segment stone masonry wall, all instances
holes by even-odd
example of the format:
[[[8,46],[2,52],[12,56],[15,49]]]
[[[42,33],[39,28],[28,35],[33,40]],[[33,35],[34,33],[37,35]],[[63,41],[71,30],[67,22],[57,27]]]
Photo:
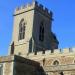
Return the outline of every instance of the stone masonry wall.
[[[7,63],[3,63],[3,75],[13,75],[13,63],[11,62],[5,62]]]
[[[2,66],[2,74],[5,75],[13,75],[13,56],[9,56],[5,57],[0,57],[0,63]]]

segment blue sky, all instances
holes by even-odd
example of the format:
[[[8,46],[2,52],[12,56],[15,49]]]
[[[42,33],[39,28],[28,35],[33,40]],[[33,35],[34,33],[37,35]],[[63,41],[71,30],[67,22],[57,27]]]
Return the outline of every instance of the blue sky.
[[[38,2],[42,4],[50,10],[53,11],[53,15],[54,13],[53,17],[54,19],[52,27],[52,31],[56,34],[59,41],[59,48],[62,48],[75,47],[75,0],[37,0]],[[0,0],[0,55],[7,55],[10,42],[11,42],[12,36],[13,24],[14,16],[13,18],[14,9],[18,6],[20,6],[28,3],[29,2],[33,1],[31,0]]]

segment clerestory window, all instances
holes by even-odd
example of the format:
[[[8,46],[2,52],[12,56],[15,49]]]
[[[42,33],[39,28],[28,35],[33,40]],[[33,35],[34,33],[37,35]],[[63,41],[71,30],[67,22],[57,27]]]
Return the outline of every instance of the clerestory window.
[[[39,39],[42,43],[44,40],[44,23],[42,22],[40,26],[39,33]]]
[[[25,38],[25,23],[23,18],[20,22],[19,27],[19,40],[21,40]]]

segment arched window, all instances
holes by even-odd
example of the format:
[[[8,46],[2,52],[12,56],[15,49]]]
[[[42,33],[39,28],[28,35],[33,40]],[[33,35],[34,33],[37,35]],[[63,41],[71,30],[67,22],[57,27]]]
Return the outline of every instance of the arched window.
[[[59,65],[59,63],[56,59],[53,63],[53,65]]]
[[[42,21],[40,26],[39,33],[39,39],[42,43],[44,40],[44,25]]]
[[[21,40],[25,38],[25,23],[23,18],[20,22],[19,27],[19,40]]]

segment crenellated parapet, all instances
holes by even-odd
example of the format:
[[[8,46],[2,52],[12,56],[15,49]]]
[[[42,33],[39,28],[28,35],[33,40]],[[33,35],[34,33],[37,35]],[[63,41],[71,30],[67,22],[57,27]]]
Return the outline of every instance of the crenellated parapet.
[[[63,49],[55,49],[52,53],[51,50],[40,51],[38,52],[30,53],[29,56],[35,56],[33,55],[38,56],[44,56],[42,55],[46,56],[50,55],[54,55],[63,54],[61,55],[66,54],[75,53],[75,48],[67,48]]]
[[[29,3],[20,7],[18,7],[15,9],[14,16],[25,12],[33,10],[38,11],[49,17],[49,18],[52,17],[53,14],[52,11],[50,11],[45,7],[42,5],[37,3],[39,2],[35,1],[31,3]]]

